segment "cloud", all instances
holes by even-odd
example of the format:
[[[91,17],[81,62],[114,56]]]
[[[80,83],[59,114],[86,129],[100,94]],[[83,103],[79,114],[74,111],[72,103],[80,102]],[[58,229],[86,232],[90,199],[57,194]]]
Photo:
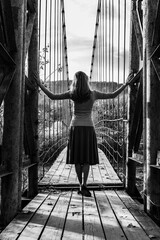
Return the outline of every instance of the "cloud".
[[[66,27],[67,31],[68,58],[69,66],[69,71],[71,78],[76,71],[80,70],[85,71],[89,76],[91,60],[93,43],[95,28],[97,9],[98,0],[65,0]],[[112,40],[111,34],[109,31],[109,26],[107,31],[108,47],[109,50],[109,43],[112,50],[113,48],[114,59],[114,63],[115,77],[117,74],[117,68],[118,58],[119,56],[120,66],[121,78],[123,77],[124,49],[124,45],[123,47],[124,41],[124,7],[126,3],[126,15],[127,13],[126,24],[127,33],[126,40],[126,50],[125,55],[126,59],[129,59],[128,48],[129,50],[129,32],[128,32],[130,21],[129,23],[130,5],[129,1],[119,1],[120,5],[120,18],[121,16],[120,23],[121,24],[120,31],[120,51],[118,56],[118,30],[117,32],[118,26],[118,4],[115,4],[115,1],[111,1],[115,5],[113,6],[114,12],[114,36],[113,34],[114,39]],[[128,61],[126,61],[126,68],[128,67],[127,65]],[[107,13],[107,19],[109,16]],[[108,39],[110,35],[110,40]]]
[[[70,51],[72,52],[80,50],[81,51],[86,50],[90,50],[88,49],[92,50],[92,46],[93,42],[92,40],[88,38],[89,39],[85,38],[81,37],[82,38],[73,38],[73,39],[69,41],[69,46],[71,46],[71,47]]]
[[[95,26],[97,7],[98,0],[65,0],[65,5],[66,25],[68,53],[69,73],[71,77],[73,76],[76,71],[80,70],[85,71],[88,75],[90,69],[93,41]]]

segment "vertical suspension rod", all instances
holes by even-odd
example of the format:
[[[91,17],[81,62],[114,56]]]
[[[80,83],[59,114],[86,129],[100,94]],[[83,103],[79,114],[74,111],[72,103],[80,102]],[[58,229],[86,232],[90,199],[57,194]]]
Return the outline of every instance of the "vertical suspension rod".
[[[50,0],[50,16],[49,31],[49,88],[51,91],[51,74],[52,58],[52,0]],[[49,98],[49,145],[51,142],[51,101]]]
[[[99,23],[101,8],[101,1],[99,0],[98,3],[97,11],[96,22],[96,26],[95,28],[94,39],[92,53],[91,66],[90,75],[90,79],[92,79],[92,75],[94,62],[96,47],[97,43],[97,38]]]

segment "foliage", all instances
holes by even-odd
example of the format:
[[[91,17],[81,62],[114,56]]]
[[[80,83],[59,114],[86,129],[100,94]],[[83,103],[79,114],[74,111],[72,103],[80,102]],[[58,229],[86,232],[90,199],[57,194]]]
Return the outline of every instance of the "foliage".
[[[42,70],[44,70],[45,66],[49,63],[49,60],[45,58],[48,58],[46,56],[49,51],[49,43],[47,46],[42,49],[39,53],[39,68]]]

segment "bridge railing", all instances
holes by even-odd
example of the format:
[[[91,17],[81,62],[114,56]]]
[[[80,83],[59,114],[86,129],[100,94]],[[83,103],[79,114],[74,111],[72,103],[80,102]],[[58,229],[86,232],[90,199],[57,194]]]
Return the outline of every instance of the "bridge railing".
[[[122,118],[118,119],[108,120],[106,119],[102,120],[96,123],[95,126],[98,142],[98,147],[102,149],[108,158],[118,175],[123,182],[125,181],[126,171],[126,152],[127,132],[127,121]]]
[[[129,55],[127,54],[129,51],[130,15],[130,1],[122,0],[107,0],[109,1],[99,0],[97,7],[97,13],[94,37],[92,54],[90,72],[90,81],[93,88],[105,92],[113,92],[123,84],[124,84],[127,78],[129,70]],[[127,133],[127,117],[128,89],[127,89],[114,99],[103,100],[98,102],[95,104],[93,116],[95,124],[99,147],[104,151],[120,178],[125,182],[126,174],[126,155]]]
[[[66,27],[65,20],[65,16],[64,1],[57,0],[55,1],[45,1],[39,0],[39,53],[40,63],[39,68],[41,80],[43,81],[45,86],[53,93],[61,93],[68,90],[70,84],[69,79],[67,47]],[[40,91],[39,98],[39,133],[38,131],[39,139],[39,179],[41,179],[54,161],[61,150],[67,145],[68,127],[70,121],[71,115],[71,104],[69,100],[52,101],[41,92]]]

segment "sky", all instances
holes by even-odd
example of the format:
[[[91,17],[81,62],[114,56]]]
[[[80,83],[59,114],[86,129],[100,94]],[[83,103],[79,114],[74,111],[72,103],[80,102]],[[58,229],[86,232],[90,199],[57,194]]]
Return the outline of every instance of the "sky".
[[[98,0],[64,0],[65,16],[66,27],[67,43],[67,49],[69,72],[69,78],[72,79],[76,71],[83,71],[88,75],[90,75],[91,60],[95,30],[97,11]],[[108,57],[110,53],[107,53],[108,45],[111,50],[113,46],[114,63],[114,78],[117,79],[117,72],[118,60],[120,63],[120,78],[122,83],[124,70],[123,62],[124,56],[124,36],[123,32],[124,28],[124,7],[126,3],[127,9],[127,22],[126,26],[127,32],[126,49],[125,53],[126,57],[126,62],[128,65],[129,49],[129,27],[130,23],[129,19],[130,7],[130,1],[126,0],[111,0],[107,2],[107,15],[106,13],[107,18],[113,14],[109,14],[110,9],[108,5],[113,3],[113,7],[114,11],[113,18],[114,25],[112,29],[114,29],[114,36],[109,32],[109,28],[110,20],[107,21],[108,27],[107,26],[106,36],[107,42],[105,51]],[[45,66],[41,64],[39,65],[43,67],[43,69],[40,68],[40,72],[42,79],[49,79],[47,78],[52,75],[50,73],[51,71],[53,76],[53,72],[57,71],[60,61],[56,56],[55,52],[54,50],[58,48],[56,46],[55,48],[57,32],[55,35],[55,30],[57,27],[57,25],[55,29],[55,8],[57,1],[51,1],[45,0],[41,1],[40,22],[40,56],[42,56],[42,63],[43,61],[43,56],[49,62]],[[118,44],[117,46],[118,33],[117,29],[118,23],[118,6],[120,6],[121,24],[120,31],[120,51],[118,57]],[[108,59],[106,65],[108,69],[107,72],[108,78],[112,78],[113,76],[110,75],[111,66],[108,66],[109,61]],[[44,54],[43,50],[48,46],[48,51]],[[60,75],[56,78],[60,79]],[[127,64],[125,67],[128,68]]]
[[[66,31],[67,33],[68,56],[69,70],[69,75],[71,79],[76,71],[82,70],[90,76],[90,71],[92,51],[95,29],[96,18],[97,10],[98,0],[64,0],[65,8]],[[123,47],[124,41],[123,31],[124,23],[124,5],[126,2],[127,10],[127,25],[126,30],[127,28],[126,51],[126,57],[127,59],[126,64],[126,68],[128,68],[129,48],[129,29],[130,23],[129,19],[130,9],[129,1],[119,0],[120,4],[121,25],[121,29],[120,38],[121,38],[120,45],[120,77],[123,82],[123,76],[124,68],[123,70],[124,45]],[[116,73],[117,63],[117,58],[118,58],[117,54],[118,50],[117,39],[117,32],[116,28],[118,25],[118,0],[111,0],[110,3],[114,2],[113,3],[114,9],[114,38],[113,42],[114,54],[114,66]],[[107,35],[107,39],[111,35],[108,30]],[[107,15],[109,17],[109,11]],[[126,71],[126,76],[128,73]]]
[[[75,72],[81,70],[85,72],[89,75],[91,61],[93,41],[95,28],[96,17],[98,0],[64,0],[65,8],[65,16],[66,24],[67,40],[68,54],[69,70],[69,74],[71,78],[72,78]]]

